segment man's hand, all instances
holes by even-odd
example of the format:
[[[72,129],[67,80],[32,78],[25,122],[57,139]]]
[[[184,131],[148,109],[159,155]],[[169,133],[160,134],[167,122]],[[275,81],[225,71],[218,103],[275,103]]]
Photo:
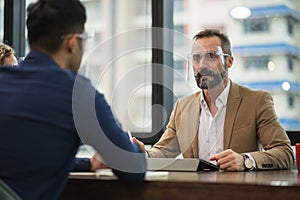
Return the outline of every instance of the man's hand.
[[[143,142],[139,141],[137,138],[133,137],[132,140],[132,142],[137,144],[142,152],[145,153],[146,153],[146,150]]]
[[[91,171],[95,171],[99,169],[108,169],[111,168],[107,166],[102,159],[100,155],[99,153],[98,155],[97,151],[91,159],[90,158],[91,166]]]
[[[243,171],[245,170],[244,163],[244,159],[242,155],[237,153],[230,149],[228,149],[220,153],[216,154],[210,158],[211,161],[215,160],[217,162],[217,166],[221,169],[227,171]]]

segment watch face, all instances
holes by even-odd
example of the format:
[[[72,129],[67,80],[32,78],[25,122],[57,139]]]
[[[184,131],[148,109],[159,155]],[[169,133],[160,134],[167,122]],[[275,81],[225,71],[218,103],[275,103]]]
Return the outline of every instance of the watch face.
[[[252,161],[248,158],[246,158],[245,161],[245,166],[247,169],[251,169],[253,166],[253,165]]]

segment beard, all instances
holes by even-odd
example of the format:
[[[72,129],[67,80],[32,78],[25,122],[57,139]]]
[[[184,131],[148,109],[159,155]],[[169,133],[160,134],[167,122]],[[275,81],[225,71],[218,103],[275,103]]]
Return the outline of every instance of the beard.
[[[227,75],[226,66],[225,69],[223,72],[216,73],[206,68],[203,68],[194,76],[198,87],[201,89],[212,89],[219,85],[223,82]],[[210,79],[212,80],[209,80]]]

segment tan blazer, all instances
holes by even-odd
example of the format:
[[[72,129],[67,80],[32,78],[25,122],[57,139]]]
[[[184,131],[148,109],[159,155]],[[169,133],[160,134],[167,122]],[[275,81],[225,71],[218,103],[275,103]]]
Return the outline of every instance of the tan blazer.
[[[255,160],[257,169],[286,169],[292,167],[294,160],[293,151],[290,145],[290,141],[285,131],[279,122],[274,109],[274,105],[272,97],[268,92],[259,90],[253,90],[236,84],[231,81],[231,85],[228,97],[225,121],[224,126],[224,149],[231,149],[238,153],[250,153]],[[200,106],[200,92],[194,94],[178,100],[173,110],[166,130],[158,142],[148,152],[151,157],[175,157],[182,153],[184,158],[198,158],[198,138]]]

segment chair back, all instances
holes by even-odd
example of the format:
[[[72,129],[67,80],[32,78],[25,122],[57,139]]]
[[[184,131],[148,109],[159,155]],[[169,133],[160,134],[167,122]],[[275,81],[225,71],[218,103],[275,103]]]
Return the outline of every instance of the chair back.
[[[17,195],[15,191],[3,181],[0,178],[0,199],[3,200],[21,200],[21,198]]]

